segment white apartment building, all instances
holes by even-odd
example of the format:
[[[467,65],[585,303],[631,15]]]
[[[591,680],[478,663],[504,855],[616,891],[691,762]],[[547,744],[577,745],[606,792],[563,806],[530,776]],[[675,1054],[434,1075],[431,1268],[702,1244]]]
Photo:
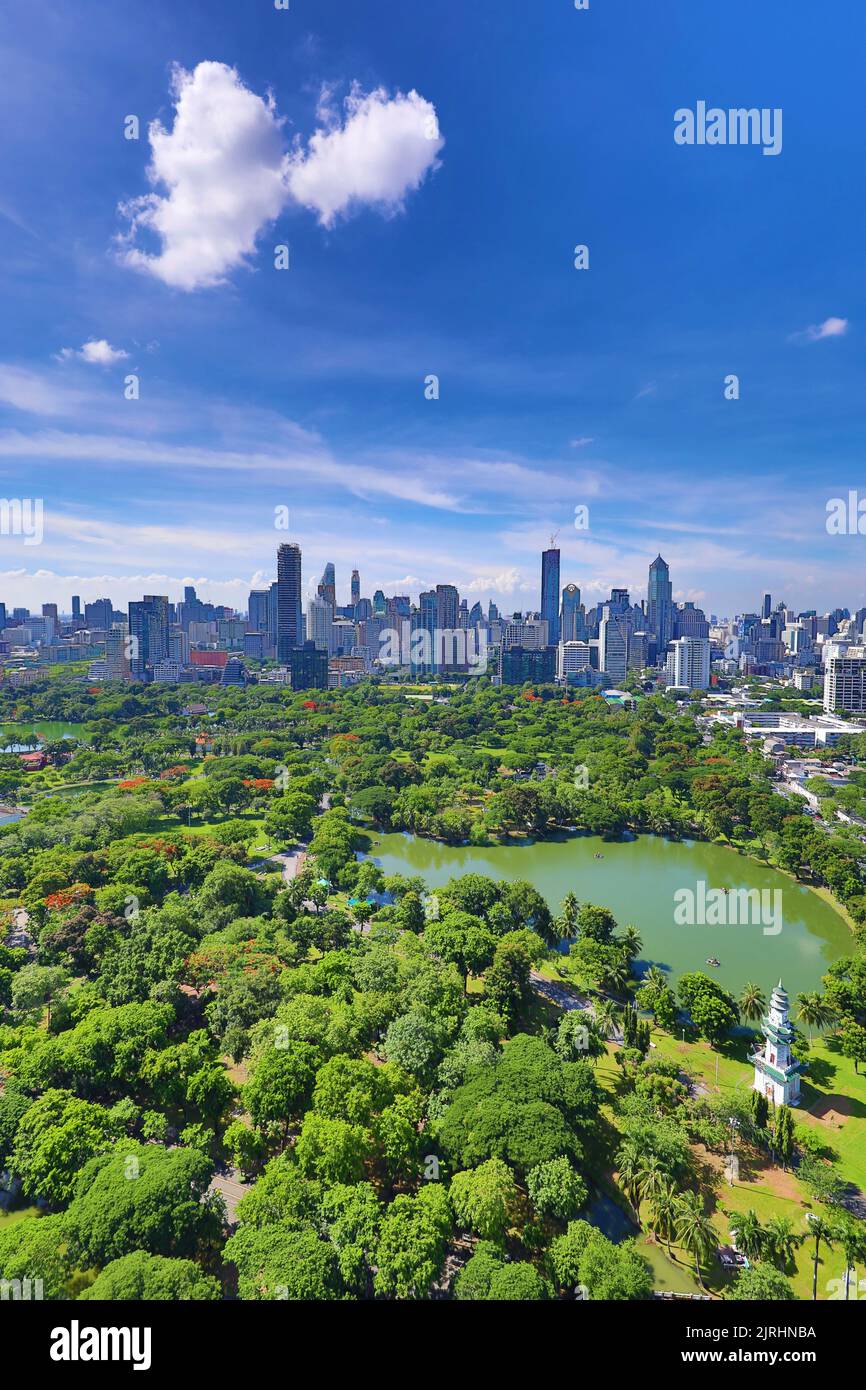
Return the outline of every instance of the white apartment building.
[[[862,647],[850,647],[844,654],[830,656],[826,663],[824,683],[824,711],[829,714],[841,711],[860,713],[866,711],[866,650]]]
[[[711,650],[709,638],[681,637],[671,643],[668,650],[667,673],[669,684],[677,688],[692,690],[702,690],[710,688],[710,660]]]

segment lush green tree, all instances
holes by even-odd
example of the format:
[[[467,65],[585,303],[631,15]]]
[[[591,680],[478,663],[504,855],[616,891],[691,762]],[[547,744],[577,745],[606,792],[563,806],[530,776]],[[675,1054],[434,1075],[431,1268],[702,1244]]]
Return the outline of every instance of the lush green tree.
[[[452,1207],[457,1221],[486,1240],[503,1242],[509,1227],[515,1223],[518,1201],[518,1189],[511,1169],[501,1159],[493,1158],[482,1163],[476,1168],[457,1173],[452,1180],[449,1191]]]
[[[221,1298],[220,1284],[217,1279],[203,1272],[199,1265],[190,1260],[169,1258],[140,1251],[135,1252],[110,1262],[100,1273],[94,1283],[78,1297],[83,1300],[102,1301],[212,1301]]]

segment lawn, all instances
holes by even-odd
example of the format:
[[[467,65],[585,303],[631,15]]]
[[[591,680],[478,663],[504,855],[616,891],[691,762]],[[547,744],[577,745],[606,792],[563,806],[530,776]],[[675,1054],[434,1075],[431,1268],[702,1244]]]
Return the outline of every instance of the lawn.
[[[842,1176],[866,1188],[866,1077],[854,1073],[853,1063],[840,1055],[834,1038],[816,1038],[809,1054],[811,1081],[804,1085],[803,1103],[796,1113],[796,1123],[816,1129],[836,1153]],[[752,1209],[764,1225],[774,1216],[785,1216],[798,1234],[807,1232],[807,1212],[815,1211],[832,1220],[832,1210],[813,1200],[795,1175],[772,1165],[768,1158],[750,1162],[742,1155],[738,1174],[731,1186],[724,1172],[723,1159],[695,1145],[695,1156],[701,1168],[701,1185],[720,1245],[730,1243],[730,1215]],[[657,1055],[672,1057],[713,1094],[750,1088],[754,1072],[745,1059],[750,1043],[744,1036],[736,1039],[720,1054],[704,1042],[689,1043],[654,1028],[651,1038]],[[639,1248],[654,1270],[657,1288],[683,1292],[698,1292],[691,1256],[674,1244],[672,1262],[663,1243],[655,1244],[645,1234],[638,1238]],[[829,1249],[822,1243],[818,1276],[818,1299],[840,1298],[846,1263],[839,1248]],[[809,1239],[796,1250],[786,1273],[799,1300],[811,1300],[813,1241]],[[600,1059],[594,1071],[600,1085],[610,1098],[601,1108],[605,1119],[614,1119],[616,1082],[620,1072],[613,1060],[614,1047],[609,1044],[607,1057]],[[716,1262],[703,1272],[707,1289],[719,1296],[732,1280]],[[649,1211],[642,1209],[644,1232],[649,1226]],[[858,1278],[866,1277],[866,1268],[857,1268]],[[611,1178],[610,1195],[619,1194]],[[852,1278],[851,1297],[856,1293]]]

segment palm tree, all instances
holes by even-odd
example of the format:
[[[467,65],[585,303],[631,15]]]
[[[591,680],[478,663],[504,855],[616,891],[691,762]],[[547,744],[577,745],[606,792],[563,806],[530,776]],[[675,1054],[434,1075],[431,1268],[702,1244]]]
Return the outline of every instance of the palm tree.
[[[592,1008],[592,1017],[599,1034],[605,1039],[609,1038],[616,1028],[618,1015],[617,1007],[612,999],[593,999]]]
[[[797,1021],[802,1021],[809,1027],[809,1042],[811,1047],[813,1028],[823,1029],[833,1021],[834,1011],[819,992],[806,992],[797,995],[797,1002],[800,1007],[795,1017]]]
[[[557,919],[557,928],[561,937],[567,939],[572,939],[577,937],[579,929],[578,924],[578,916],[580,908],[579,902],[574,892],[569,892],[563,901],[560,915]]]
[[[650,989],[663,989],[667,987],[667,977],[664,971],[655,965],[651,965],[646,971],[642,979],[641,985]]]
[[[760,987],[755,982],[747,982],[743,989],[738,1002],[741,1013],[745,1019],[751,1022],[761,1018],[766,1008],[766,998]]]
[[[802,1237],[795,1233],[791,1221],[785,1217],[776,1215],[769,1220],[765,1229],[767,1249],[773,1259],[778,1260],[785,1264],[789,1262],[796,1247],[800,1244]]]
[[[651,1202],[654,1230],[665,1239],[669,1257],[671,1254],[671,1239],[675,1231],[678,1209],[679,1195],[676,1187],[673,1182],[668,1181],[665,1185],[658,1188]]]
[[[628,967],[623,963],[617,961],[606,966],[604,976],[604,986],[611,992],[615,994],[625,994],[630,975]]]
[[[715,1230],[711,1222],[704,1212],[702,1200],[697,1193],[690,1191],[681,1195],[677,1201],[677,1214],[675,1222],[676,1237],[681,1245],[693,1255],[698,1282],[701,1289],[705,1288],[701,1268],[702,1262],[707,1260],[717,1245],[717,1238]]]
[[[657,1195],[666,1189],[670,1181],[670,1175],[656,1154],[648,1153],[641,1160],[638,1176],[639,1193],[642,1200],[648,1200],[652,1206]]]
[[[813,1259],[813,1285],[812,1300],[817,1302],[817,1282],[820,1246],[822,1239],[828,1248],[832,1250],[836,1234],[835,1229],[822,1217],[814,1213],[807,1213],[808,1232],[815,1240],[815,1249]]]
[[[843,1250],[846,1262],[845,1279],[845,1300],[848,1301],[851,1269],[856,1267],[857,1262],[866,1262],[866,1230],[862,1222],[846,1214],[840,1221],[836,1229],[836,1236]]]
[[[639,955],[643,948],[643,941],[640,933],[634,924],[628,924],[624,928],[620,938],[621,944],[627,947],[629,956],[633,959]]]
[[[730,1228],[738,1250],[749,1259],[754,1260],[760,1256],[766,1245],[767,1235],[757,1215],[753,1210],[749,1209],[746,1213],[736,1213],[731,1217]]]
[[[631,1205],[637,1220],[640,1225],[640,1189],[641,1171],[644,1158],[634,1140],[626,1140],[620,1148],[616,1156],[616,1163],[620,1185]]]

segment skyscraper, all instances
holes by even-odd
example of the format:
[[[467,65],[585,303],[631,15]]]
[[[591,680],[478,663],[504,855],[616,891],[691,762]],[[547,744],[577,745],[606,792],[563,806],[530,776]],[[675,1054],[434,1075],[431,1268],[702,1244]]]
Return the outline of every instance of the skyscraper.
[[[283,544],[278,549],[277,564],[277,658],[280,663],[289,664],[291,651],[299,646],[302,640],[301,578],[301,550],[297,544]]]
[[[357,605],[361,596],[360,581],[359,570],[353,569],[351,577],[351,602],[353,607]]]
[[[321,581],[318,587],[318,595],[335,608],[336,603],[335,568],[332,563],[328,562],[325,566]]]
[[[647,610],[647,624],[649,632],[655,639],[659,656],[663,654],[672,638],[674,617],[673,613],[672,586],[670,579],[669,567],[659,554],[649,567]]]
[[[169,601],[167,596],[145,595],[141,601],[129,603],[130,668],[134,679],[143,679],[147,669],[168,658],[169,619]]]
[[[772,599],[770,593],[765,593],[763,597],[762,612],[762,617],[767,620],[770,617],[772,609]]]
[[[599,668],[611,683],[623,683],[627,674],[630,630],[630,619],[623,615],[611,611],[611,606],[605,604],[599,628]]]
[[[583,611],[581,605],[581,593],[579,587],[570,582],[562,591],[560,638],[563,642],[582,640],[585,632],[585,627]]]
[[[548,622],[548,642],[553,646],[558,644],[560,635],[559,612],[560,584],[560,549],[552,547],[542,552],[541,603],[541,617]]]

